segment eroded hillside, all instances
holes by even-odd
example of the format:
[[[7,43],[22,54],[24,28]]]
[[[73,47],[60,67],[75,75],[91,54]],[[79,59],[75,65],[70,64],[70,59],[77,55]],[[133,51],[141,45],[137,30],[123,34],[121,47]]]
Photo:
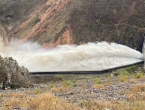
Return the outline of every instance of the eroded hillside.
[[[142,50],[142,45],[145,34],[145,0],[121,0],[123,1],[117,0],[54,0],[40,0],[42,1],[34,0],[18,0],[20,1],[8,0],[7,1],[0,0],[1,5],[0,6],[0,19],[5,27],[7,31],[9,39],[12,38],[19,38],[25,40],[37,41],[45,47],[53,47],[60,44],[81,44],[89,42],[102,41],[115,42],[129,46],[140,51]]]

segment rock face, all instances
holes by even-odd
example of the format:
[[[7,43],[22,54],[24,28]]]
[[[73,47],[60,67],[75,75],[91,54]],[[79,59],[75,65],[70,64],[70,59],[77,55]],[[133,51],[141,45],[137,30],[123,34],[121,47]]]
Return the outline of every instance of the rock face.
[[[10,86],[11,88],[22,87],[26,87],[30,85],[29,77],[29,73],[28,69],[22,66],[22,67],[19,66],[16,60],[14,60],[10,57],[6,58],[2,58],[0,55],[0,78],[1,88],[5,88],[6,86]]]
[[[71,19],[71,24],[70,29],[71,29],[74,36],[73,37],[73,42],[77,44],[80,44],[80,42],[87,43],[85,42],[103,41],[114,42],[128,46],[139,51],[142,51],[143,40],[145,35],[145,15],[142,13],[145,13],[145,1],[143,0],[80,0],[82,1],[82,5],[73,10],[72,16]]]
[[[145,35],[145,0],[48,0],[7,0],[7,2],[3,2],[3,0],[0,0],[0,20],[6,29],[9,39],[14,38],[19,38],[25,40],[30,40],[35,42],[36,41],[43,45],[43,47],[53,47],[62,44],[81,44],[89,42],[102,41],[114,42],[128,46],[139,51],[142,51],[143,39]]]

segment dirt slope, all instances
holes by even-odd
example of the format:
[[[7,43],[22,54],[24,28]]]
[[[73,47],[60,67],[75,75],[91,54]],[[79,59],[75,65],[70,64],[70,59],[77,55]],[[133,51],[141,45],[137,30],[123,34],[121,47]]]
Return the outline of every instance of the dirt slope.
[[[9,2],[5,2],[2,0],[0,0],[0,17],[1,23],[6,27],[9,38],[19,38],[25,40],[37,41],[45,47],[50,48],[48,47],[53,47],[62,44],[81,44],[89,42],[102,41],[115,42],[129,46],[140,51],[142,50],[142,45],[145,34],[145,0],[121,0],[123,1],[117,0],[54,0],[22,0],[18,1],[12,0]]]

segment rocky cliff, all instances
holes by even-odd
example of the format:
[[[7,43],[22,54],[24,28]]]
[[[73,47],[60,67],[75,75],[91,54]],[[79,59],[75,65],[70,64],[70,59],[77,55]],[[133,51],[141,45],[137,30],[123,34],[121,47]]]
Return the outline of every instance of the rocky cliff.
[[[132,48],[140,51],[142,50],[143,38],[145,35],[145,0],[72,0],[40,0],[42,1],[36,0],[8,0],[7,1],[0,0],[0,19],[8,34],[9,39],[12,38],[19,38],[25,40],[37,41],[45,47],[53,47],[60,44],[81,44],[89,42],[102,41],[114,42],[126,45],[132,47]]]
[[[7,58],[2,58],[0,55],[0,78],[1,88],[6,88],[4,87],[9,86],[13,88],[18,87],[25,87],[30,86],[29,76],[29,72],[27,68],[21,67],[20,67],[16,61],[17,60],[13,60],[11,57]]]

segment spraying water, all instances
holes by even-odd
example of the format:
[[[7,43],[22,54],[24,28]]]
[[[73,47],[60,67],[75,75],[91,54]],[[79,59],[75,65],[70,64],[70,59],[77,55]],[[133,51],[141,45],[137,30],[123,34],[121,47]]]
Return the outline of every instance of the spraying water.
[[[93,43],[89,43],[82,45],[66,45],[58,46],[52,49],[47,49],[43,48],[37,43],[28,42],[21,44],[18,43],[18,41],[12,41],[9,46],[8,46],[4,48],[1,43],[0,46],[0,54],[4,57],[13,57],[22,67],[22,65],[28,68],[30,72],[53,71],[95,71],[107,69],[130,64],[139,62],[143,60],[143,54],[137,51],[126,46],[114,43],[108,44],[110,43],[104,42]]]

